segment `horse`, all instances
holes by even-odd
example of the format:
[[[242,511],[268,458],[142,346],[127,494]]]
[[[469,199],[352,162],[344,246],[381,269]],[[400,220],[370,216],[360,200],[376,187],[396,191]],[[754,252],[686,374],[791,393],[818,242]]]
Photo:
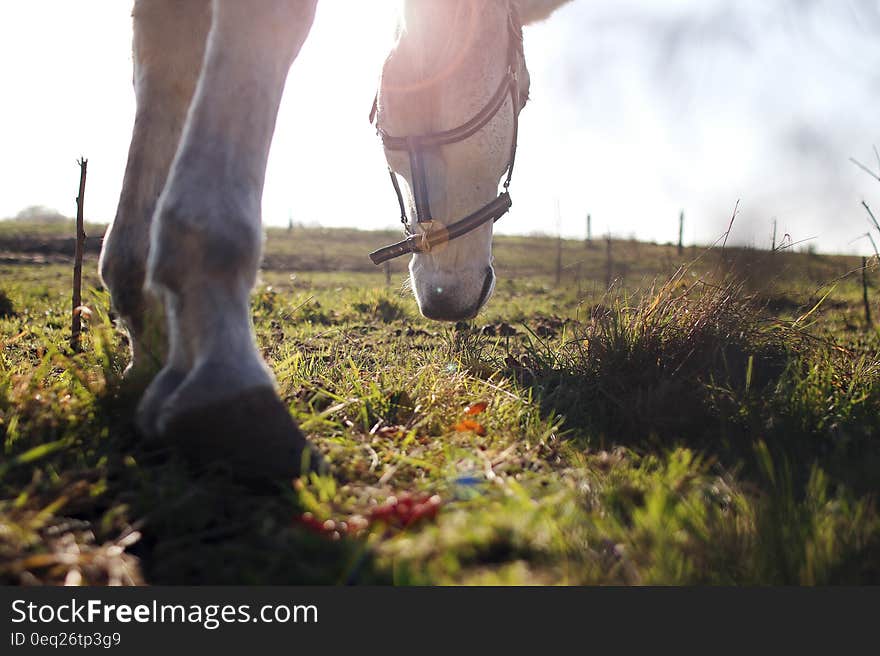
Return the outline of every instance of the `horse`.
[[[277,395],[275,377],[258,352],[248,301],[256,279],[262,250],[261,200],[268,155],[287,74],[310,30],[318,0],[135,0],[133,10],[133,81],[136,113],[118,209],[104,239],[98,270],[129,341],[131,353],[125,377],[144,388],[134,422],[144,436],[170,439],[199,463],[218,463],[242,474],[287,479],[309,470],[327,471],[319,452],[303,435]],[[407,239],[372,254],[375,262],[411,253],[410,282],[421,313],[428,318],[451,321],[474,316],[490,297],[495,283],[491,252],[492,224],[511,207],[509,190],[516,151],[518,116],[528,98],[529,80],[522,45],[522,25],[545,19],[568,0],[404,0],[396,42],[384,64],[371,117],[382,140]],[[497,186],[506,172],[503,192]]]

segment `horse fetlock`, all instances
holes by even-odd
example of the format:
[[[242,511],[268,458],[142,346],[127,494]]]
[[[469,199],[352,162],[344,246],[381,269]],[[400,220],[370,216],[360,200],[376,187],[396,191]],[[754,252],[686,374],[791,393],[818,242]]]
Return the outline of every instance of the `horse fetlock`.
[[[163,205],[157,213],[148,267],[148,281],[150,285],[158,286],[173,292],[180,292],[186,287],[192,287],[192,279],[205,277],[219,280],[236,281],[240,280],[250,288],[255,280],[262,249],[262,236],[259,221],[243,220],[241,216],[231,219],[210,220],[176,206]]]
[[[119,237],[115,234],[121,230],[111,225],[106,232],[99,262],[99,274],[103,283],[110,293],[113,306],[116,311],[135,322],[139,321],[144,308],[144,284],[147,254],[145,245],[135,244],[125,236]]]

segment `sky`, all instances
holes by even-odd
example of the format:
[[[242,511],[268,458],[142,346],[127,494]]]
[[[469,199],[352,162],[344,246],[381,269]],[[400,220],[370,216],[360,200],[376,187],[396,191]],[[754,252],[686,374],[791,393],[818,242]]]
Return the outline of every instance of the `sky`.
[[[878,170],[873,148],[880,143],[880,0],[574,0],[544,23],[525,28],[525,46],[532,82],[531,99],[523,114],[511,213],[495,226],[498,233],[561,233],[583,238],[587,213],[591,214],[594,233],[666,242],[677,238],[679,211],[685,211],[686,243],[712,243],[726,228],[739,201],[732,242],[769,246],[772,221],[777,220],[779,238],[787,234],[824,252],[870,253],[870,243],[862,237],[869,227],[862,199],[880,210],[880,183],[848,161],[853,157]],[[0,5],[0,77],[4,90],[0,113],[0,217],[13,216],[29,205],[45,205],[73,215],[80,155],[90,159],[85,214],[90,221],[111,220],[120,190],[134,111],[131,71],[131,0],[1,0]],[[399,220],[380,145],[367,119],[382,62],[391,45],[398,0],[321,0],[313,30],[289,76],[270,157],[263,203],[264,223],[395,228]]]

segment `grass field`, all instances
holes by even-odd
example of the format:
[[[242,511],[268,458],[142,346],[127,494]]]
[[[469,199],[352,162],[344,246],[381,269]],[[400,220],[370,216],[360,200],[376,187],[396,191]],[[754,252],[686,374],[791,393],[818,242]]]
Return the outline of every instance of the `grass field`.
[[[684,249],[626,241],[607,243],[564,242],[557,282],[557,241],[546,238],[496,238],[497,294],[477,320],[453,326],[424,321],[404,286],[404,262],[395,263],[389,278],[371,266],[365,254],[398,235],[298,228],[269,231],[261,283],[254,293],[254,319],[260,344],[293,415],[334,467],[333,476],[303,478],[281,488],[256,489],[215,474],[194,474],[175,451],[141,439],[130,424],[138,393],[120,379],[127,347],[111,325],[107,294],[100,288],[93,254],[86,264],[88,322],[82,354],[68,351],[71,266],[53,249],[66,227],[46,229],[30,241],[16,241],[28,227],[0,228],[0,568],[0,582],[10,584],[206,583],[585,584],[820,584],[880,583],[880,518],[875,501],[880,479],[880,338],[864,317],[861,258],[738,249]],[[867,272],[869,305],[876,316],[880,275],[872,263]]]

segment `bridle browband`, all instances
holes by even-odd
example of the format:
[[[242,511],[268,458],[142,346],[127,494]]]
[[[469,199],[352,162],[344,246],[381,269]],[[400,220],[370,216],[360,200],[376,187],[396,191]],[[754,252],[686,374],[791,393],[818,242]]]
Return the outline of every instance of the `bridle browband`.
[[[521,109],[519,83],[517,69],[523,60],[522,39],[522,27],[511,8],[509,19],[510,40],[507,71],[497,90],[487,104],[470,120],[453,129],[416,136],[395,137],[384,131],[378,124],[378,93],[374,101],[369,122],[374,123],[385,148],[394,151],[406,151],[409,156],[413,185],[416,221],[423,229],[422,233],[416,232],[408,221],[404,199],[395,173],[389,166],[389,173],[401,212],[401,220],[407,237],[403,240],[370,253],[370,258],[376,265],[407,254],[430,252],[434,247],[465,235],[489,221],[495,222],[508,212],[512,204],[509,191],[515,163],[518,137],[518,116]],[[424,149],[457,143],[468,139],[488,124],[500,111],[509,96],[511,100],[514,120],[512,146],[502,191],[494,200],[460,220],[435,231],[430,208],[424,161]]]

